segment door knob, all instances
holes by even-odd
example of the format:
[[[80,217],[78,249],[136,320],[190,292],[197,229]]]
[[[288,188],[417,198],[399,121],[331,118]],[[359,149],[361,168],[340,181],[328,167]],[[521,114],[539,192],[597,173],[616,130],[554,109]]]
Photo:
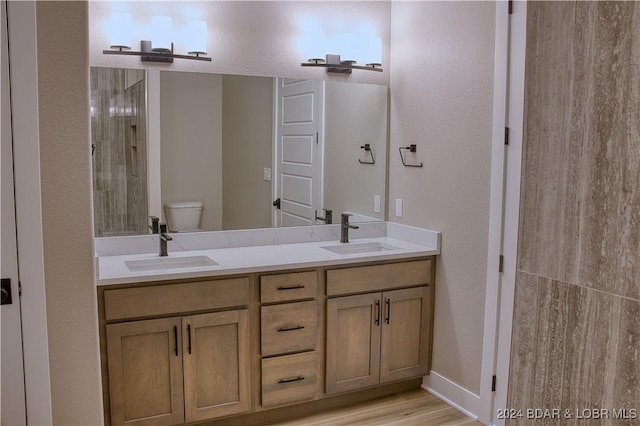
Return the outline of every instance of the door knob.
[[[281,200],[282,199],[278,198],[272,203],[277,209],[280,209],[281,207]]]

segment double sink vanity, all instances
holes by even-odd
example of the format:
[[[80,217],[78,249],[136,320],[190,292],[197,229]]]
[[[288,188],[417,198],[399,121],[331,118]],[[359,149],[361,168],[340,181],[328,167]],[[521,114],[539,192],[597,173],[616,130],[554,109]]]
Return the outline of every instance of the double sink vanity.
[[[435,267],[434,257],[440,253],[440,233],[386,222],[388,154],[388,86],[330,80],[305,80],[241,75],[91,67],[91,102],[94,221],[98,308],[105,423],[115,425],[164,425],[203,422],[222,424],[267,423],[419,386],[430,368]],[[160,225],[149,235],[148,217],[165,218],[169,230],[205,230],[167,234]],[[177,227],[178,208],[196,224]],[[332,224],[331,211],[342,214],[342,224]]]
[[[339,243],[340,225],[331,225],[290,228],[172,234],[167,257],[158,256],[158,235],[96,239],[97,285],[105,420],[106,424],[166,425],[206,421],[217,424],[248,424],[273,421],[419,386],[430,367],[435,267],[434,257],[440,253],[440,233],[386,222],[363,223],[348,243]]]

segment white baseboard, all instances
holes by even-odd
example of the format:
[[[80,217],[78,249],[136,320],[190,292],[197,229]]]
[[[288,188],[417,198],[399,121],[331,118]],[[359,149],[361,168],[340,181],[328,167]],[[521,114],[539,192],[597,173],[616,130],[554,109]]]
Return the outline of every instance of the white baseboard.
[[[478,419],[477,413],[479,412],[480,402],[480,397],[446,378],[433,371],[429,375],[424,377],[422,387],[429,392],[446,402],[466,415],[476,420]]]

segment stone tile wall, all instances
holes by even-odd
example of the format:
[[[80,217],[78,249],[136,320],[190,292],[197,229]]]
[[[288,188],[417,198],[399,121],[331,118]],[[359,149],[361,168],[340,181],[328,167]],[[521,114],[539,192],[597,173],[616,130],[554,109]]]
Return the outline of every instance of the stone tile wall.
[[[508,408],[524,409],[531,408],[570,410],[574,418],[585,409],[637,409],[637,418],[617,422],[611,413],[608,419],[580,420],[581,424],[640,424],[640,2],[541,1],[528,3],[525,115],[518,264],[508,402]],[[565,420],[536,420],[534,424],[570,424]],[[520,424],[532,424],[532,419],[521,419]]]

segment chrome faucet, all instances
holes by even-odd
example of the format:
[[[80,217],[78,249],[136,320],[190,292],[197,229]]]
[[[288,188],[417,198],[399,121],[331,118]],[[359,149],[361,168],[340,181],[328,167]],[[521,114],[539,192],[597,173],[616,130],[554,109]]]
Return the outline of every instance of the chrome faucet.
[[[349,216],[351,216],[351,214],[346,213],[342,213],[341,216],[341,237],[340,242],[343,243],[347,243],[349,242],[348,237],[349,229],[359,229],[359,226],[349,224]]]
[[[167,245],[167,241],[171,241],[172,237],[167,233],[167,223],[159,223],[159,256],[168,256]]]

